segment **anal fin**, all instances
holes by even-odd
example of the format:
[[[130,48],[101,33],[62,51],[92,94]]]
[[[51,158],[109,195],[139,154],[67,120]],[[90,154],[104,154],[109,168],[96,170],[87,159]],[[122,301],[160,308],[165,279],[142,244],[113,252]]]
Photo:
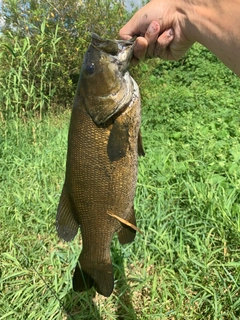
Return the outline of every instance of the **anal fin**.
[[[122,228],[118,233],[118,238],[121,244],[124,244],[132,242],[134,239],[136,234],[136,230],[125,224],[122,224]],[[132,206],[131,214],[128,220],[132,225],[136,226],[136,221],[134,209]]]

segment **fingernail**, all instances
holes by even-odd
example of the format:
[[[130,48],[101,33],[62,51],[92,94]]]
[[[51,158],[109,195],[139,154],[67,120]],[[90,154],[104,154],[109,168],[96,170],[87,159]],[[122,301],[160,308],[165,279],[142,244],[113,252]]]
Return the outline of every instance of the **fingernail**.
[[[149,34],[153,34],[157,32],[159,28],[159,24],[157,22],[153,21],[153,23],[152,21],[147,30],[147,31]]]
[[[174,32],[172,28],[171,27],[168,31],[168,36],[171,37],[174,35]]]

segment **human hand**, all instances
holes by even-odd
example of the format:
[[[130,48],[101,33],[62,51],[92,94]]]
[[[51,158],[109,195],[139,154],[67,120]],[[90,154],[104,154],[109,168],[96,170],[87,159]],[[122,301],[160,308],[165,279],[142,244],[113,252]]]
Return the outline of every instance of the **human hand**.
[[[153,0],[139,10],[119,32],[121,38],[126,40],[131,38],[135,35],[140,35],[136,40],[134,51],[134,55],[136,59],[159,57],[168,60],[177,60],[182,57],[194,42],[189,40],[185,37],[182,25],[186,26],[185,18],[183,14],[181,15],[177,9],[174,1],[169,0],[165,1]]]

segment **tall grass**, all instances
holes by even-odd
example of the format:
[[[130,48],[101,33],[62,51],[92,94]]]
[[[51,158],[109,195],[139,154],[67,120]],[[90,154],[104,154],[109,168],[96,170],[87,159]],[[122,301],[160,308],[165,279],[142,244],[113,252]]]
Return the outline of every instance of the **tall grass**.
[[[54,80],[50,75],[54,65],[54,58],[56,54],[56,46],[60,39],[58,36],[58,26],[52,36],[46,35],[45,32],[46,21],[44,20],[41,25],[41,32],[35,45],[31,44],[31,38],[27,37],[22,39],[9,33],[0,43],[1,55],[0,65],[2,65],[0,87],[1,92],[0,101],[2,118],[9,119],[18,117],[23,118],[32,114],[38,115],[41,120],[43,113],[53,103],[52,99],[55,91]]]
[[[51,111],[58,112],[71,106],[77,85],[80,66],[93,31],[106,38],[115,38],[118,33],[119,25],[123,25],[127,15],[122,2],[118,0],[105,1],[99,0],[80,1],[76,0],[42,0],[40,6],[38,0],[33,0],[29,2],[22,0],[17,1],[5,0],[2,4],[1,14],[5,24],[0,25],[0,112],[1,118],[39,116],[41,120],[44,112],[51,107]]]

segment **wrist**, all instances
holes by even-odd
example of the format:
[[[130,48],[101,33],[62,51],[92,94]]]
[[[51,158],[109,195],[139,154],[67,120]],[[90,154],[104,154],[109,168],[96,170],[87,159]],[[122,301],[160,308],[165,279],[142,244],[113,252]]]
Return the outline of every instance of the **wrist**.
[[[216,1],[218,2],[207,0],[183,0],[184,6],[185,16],[184,25],[181,27],[187,39],[194,42],[198,42],[209,48],[209,44],[211,47],[212,38],[221,32],[221,26],[219,17],[223,14],[223,10],[221,5],[222,1]]]
[[[237,74],[240,76],[240,64],[238,63],[240,51],[240,38],[239,34],[240,26],[240,0],[233,0],[229,1],[219,0],[184,0],[180,1],[176,1],[178,6],[178,11],[181,12],[181,7],[184,7],[184,12],[180,27],[186,39],[193,42],[197,41],[198,42],[207,48],[213,53],[225,64]]]

